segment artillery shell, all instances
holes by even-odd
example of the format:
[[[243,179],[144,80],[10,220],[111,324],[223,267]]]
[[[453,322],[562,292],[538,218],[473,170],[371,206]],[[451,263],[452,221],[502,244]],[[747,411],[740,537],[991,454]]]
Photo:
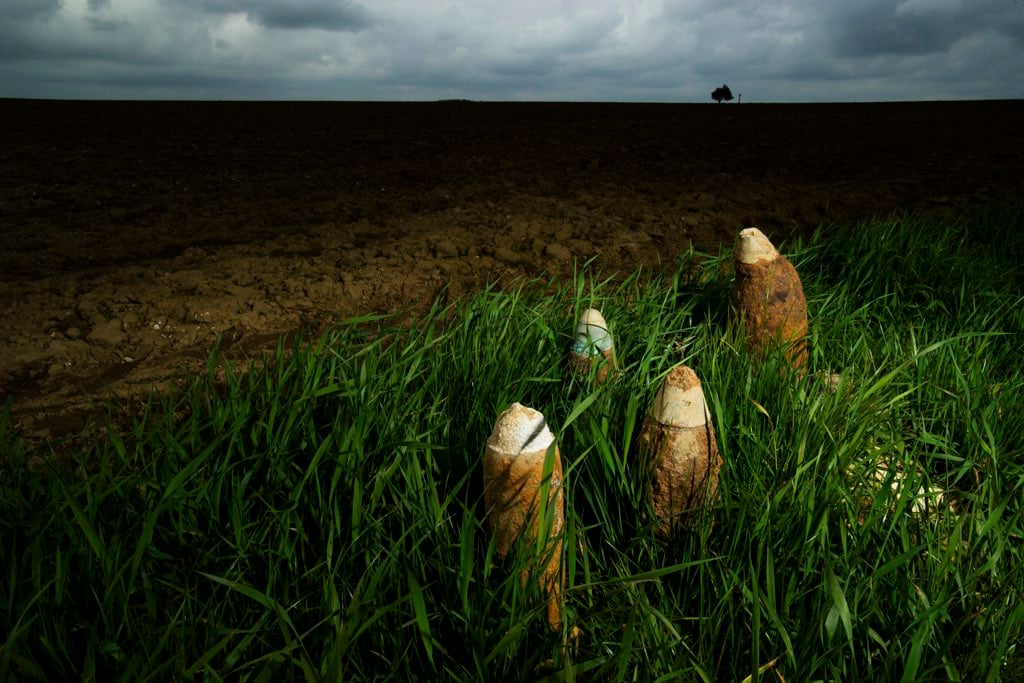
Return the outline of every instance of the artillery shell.
[[[581,374],[589,374],[595,364],[599,364],[595,379],[601,384],[605,381],[610,371],[615,369],[614,344],[606,322],[599,310],[591,308],[583,311],[576,327],[574,339],[569,354],[569,366],[572,371]]]
[[[496,551],[500,558],[505,558],[518,538],[529,529],[531,543],[535,542],[540,531],[539,506],[544,465],[548,450],[555,440],[541,413],[516,402],[500,415],[487,442],[484,454],[484,494],[488,526],[496,538]],[[561,535],[564,525],[564,498],[562,488],[562,466],[559,451],[555,445],[553,466],[550,476],[548,505],[554,507],[544,557],[551,557],[541,572],[540,584],[549,597],[548,619],[551,630],[559,630],[561,622]],[[522,577],[524,583],[529,580],[530,571],[524,570]]]
[[[806,302],[801,281],[794,267],[757,228],[746,228],[739,233],[735,254],[735,279],[731,296],[733,314],[744,321],[747,347],[756,353],[761,353],[776,345],[785,345],[787,356],[793,368],[801,372],[805,370],[808,356],[806,338],[808,326]]]
[[[721,461],[710,416],[700,382],[693,369],[680,365],[667,375],[645,418],[640,435],[640,446],[648,465],[652,480],[649,498],[657,520],[656,533],[665,539],[686,523],[690,513],[710,502],[717,490]]]

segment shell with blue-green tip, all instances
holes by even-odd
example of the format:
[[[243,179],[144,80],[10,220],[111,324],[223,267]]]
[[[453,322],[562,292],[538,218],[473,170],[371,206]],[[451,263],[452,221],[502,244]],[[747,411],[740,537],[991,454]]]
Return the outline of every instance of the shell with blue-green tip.
[[[596,367],[595,380],[601,384],[606,380],[610,372],[615,369],[614,342],[607,323],[599,310],[590,307],[582,313],[577,324],[574,337],[569,354],[569,367],[573,372],[588,376]]]

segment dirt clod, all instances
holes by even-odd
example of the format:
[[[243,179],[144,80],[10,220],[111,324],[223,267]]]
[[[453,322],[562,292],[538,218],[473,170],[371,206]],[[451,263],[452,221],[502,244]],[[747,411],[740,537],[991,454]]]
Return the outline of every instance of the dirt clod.
[[[122,325],[120,320],[115,319],[95,325],[86,338],[90,342],[102,345],[115,346],[125,340],[126,336],[122,329]]]
[[[550,243],[545,247],[544,252],[546,256],[560,262],[570,262],[572,259],[572,253],[565,247],[557,243]]]

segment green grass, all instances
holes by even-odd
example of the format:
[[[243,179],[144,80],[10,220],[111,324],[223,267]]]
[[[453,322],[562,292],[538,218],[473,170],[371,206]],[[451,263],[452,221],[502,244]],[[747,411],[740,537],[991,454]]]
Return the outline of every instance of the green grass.
[[[531,283],[514,292],[485,291],[449,311],[438,307],[408,325],[374,316],[350,321],[238,372],[214,353],[207,376],[179,395],[154,398],[134,425],[73,456],[69,467],[27,467],[40,454],[19,441],[0,416],[0,679],[95,680],[247,679],[560,680],[1011,680],[1024,678],[1024,258],[1024,207],[1010,201],[954,219],[910,215],[836,228],[786,250],[803,277],[811,319],[811,372],[805,380],[783,371],[780,356],[754,363],[728,320],[731,254],[683,258],[674,273],[598,282],[582,275],[566,283]],[[481,455],[498,413],[516,400],[543,411],[558,436],[565,469],[565,624],[560,634],[547,630],[544,600],[536,585],[520,586],[517,565],[537,558],[498,562],[484,524]],[[666,544],[654,536],[636,445],[638,426],[665,373],[683,361],[702,377],[724,461],[717,504],[685,534]],[[564,362],[578,312],[591,305],[601,308],[615,336],[621,371],[603,387],[568,375]],[[913,513],[918,490],[939,486],[953,502]],[[824,374],[842,373],[837,392],[826,391]],[[880,463],[886,482],[873,486],[872,471]]]

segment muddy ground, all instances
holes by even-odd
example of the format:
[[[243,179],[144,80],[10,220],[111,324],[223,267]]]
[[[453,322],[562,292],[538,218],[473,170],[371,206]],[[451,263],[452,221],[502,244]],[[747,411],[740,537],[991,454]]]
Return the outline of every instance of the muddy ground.
[[[345,316],[466,295],[495,280],[508,284],[518,277],[572,272],[573,264],[590,259],[605,272],[668,267],[689,247],[715,252],[745,226],[758,225],[777,242],[820,225],[916,207],[954,207],[1024,191],[1024,102],[821,105],[687,105],[432,103],[151,103],[0,101],[0,351],[0,403],[10,405],[13,428],[35,441],[79,432],[112,396],[127,407],[152,388],[201,365],[217,336],[236,351],[255,352],[286,332]]]

